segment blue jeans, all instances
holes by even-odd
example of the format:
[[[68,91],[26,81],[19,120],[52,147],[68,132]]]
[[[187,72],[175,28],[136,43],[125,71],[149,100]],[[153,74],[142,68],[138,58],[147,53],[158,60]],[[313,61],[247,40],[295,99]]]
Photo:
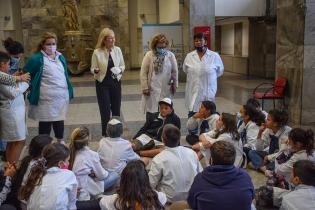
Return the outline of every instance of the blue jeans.
[[[265,151],[250,150],[248,153],[248,156],[250,160],[255,168],[256,169],[258,169],[263,166],[263,163],[264,157],[268,155],[269,154]],[[274,162],[271,162],[266,165],[266,166],[268,170],[274,170]]]
[[[104,191],[108,190],[110,188],[116,184],[120,178],[120,175],[114,171],[110,171],[108,176],[105,178],[104,183]]]

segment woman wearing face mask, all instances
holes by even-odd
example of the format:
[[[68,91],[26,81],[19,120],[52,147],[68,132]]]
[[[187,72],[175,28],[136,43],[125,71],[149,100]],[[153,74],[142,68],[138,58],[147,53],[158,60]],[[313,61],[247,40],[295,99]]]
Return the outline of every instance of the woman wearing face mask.
[[[3,45],[7,52],[10,56],[10,67],[9,74],[12,75],[16,73],[18,71],[20,60],[24,53],[24,49],[21,43],[17,41],[14,41],[12,38],[8,37],[7,39],[3,41]]]
[[[73,90],[68,76],[67,65],[65,58],[61,53],[56,50],[57,44],[57,36],[53,33],[48,32],[44,33],[40,42],[35,52],[27,61],[26,65],[24,66],[24,70],[30,73],[31,77],[31,90],[28,96],[28,99],[30,103],[29,116],[31,119],[39,121],[39,134],[50,134],[52,126],[54,131],[56,139],[60,142],[63,142],[64,128],[64,123],[70,99],[73,98]]]
[[[194,35],[194,44],[195,50],[187,54],[183,64],[183,71],[187,74],[187,79],[185,95],[185,103],[187,108],[189,112],[188,117],[191,117],[194,113],[198,112],[201,102],[207,100],[214,101],[217,89],[217,78],[223,74],[224,68],[222,61],[219,55],[211,50],[207,49],[206,44],[207,41],[205,35],[202,33],[198,33]]]
[[[178,71],[177,62],[174,54],[165,48],[168,48],[169,42],[164,34],[158,34],[153,37],[150,46],[151,50],[147,52],[143,59],[141,67],[140,75],[140,79],[142,94],[142,107],[146,115],[146,119],[148,120],[152,114],[158,112],[158,103],[161,99],[166,98],[172,98],[178,86]]]

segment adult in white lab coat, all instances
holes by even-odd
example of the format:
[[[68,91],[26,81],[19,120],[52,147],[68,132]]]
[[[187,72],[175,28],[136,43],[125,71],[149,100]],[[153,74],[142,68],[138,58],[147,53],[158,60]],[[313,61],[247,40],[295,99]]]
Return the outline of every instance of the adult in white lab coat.
[[[162,138],[164,143],[166,147],[163,151],[154,157],[152,161],[151,166],[149,173],[150,183],[152,187],[158,191],[165,193],[169,202],[173,202],[186,199],[188,195],[189,190],[196,174],[202,171],[202,167],[200,163],[196,153],[192,150],[188,148],[182,146],[178,146],[180,138],[180,132],[178,128],[170,124],[166,124],[163,130]]]
[[[7,161],[12,163],[17,161],[24,146],[27,131],[25,119],[25,104],[23,94],[29,86],[27,82],[22,82],[15,86],[11,86],[0,84],[0,137],[3,141],[8,142],[6,154]],[[10,67],[10,56],[4,52],[0,52],[0,70],[4,75],[8,75]]]
[[[166,98],[171,98],[175,91],[178,85],[178,71],[177,62],[174,54],[165,48],[170,44],[164,34],[158,34],[153,37],[150,46],[151,50],[147,52],[143,59],[141,67],[140,75],[140,79],[142,94],[142,107],[143,111],[147,113],[147,116],[153,113],[158,112],[158,103],[161,99]]]
[[[201,104],[201,102],[207,100],[214,101],[217,90],[217,78],[223,74],[224,68],[222,61],[220,57],[217,53],[210,50],[205,46],[207,41],[205,35],[202,33],[198,33],[194,35],[194,42],[195,50],[187,54],[183,64],[183,71],[187,74],[187,78],[185,96],[185,103],[187,108],[189,112],[197,112]]]

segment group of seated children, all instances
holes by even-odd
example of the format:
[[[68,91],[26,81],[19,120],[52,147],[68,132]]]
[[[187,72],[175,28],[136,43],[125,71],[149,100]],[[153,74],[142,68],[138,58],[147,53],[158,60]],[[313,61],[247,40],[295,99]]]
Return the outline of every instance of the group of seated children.
[[[246,163],[254,169],[265,173],[268,177],[267,186],[256,192],[257,206],[268,196],[275,201],[272,205],[280,206],[284,209],[291,209],[291,199],[297,199],[309,189],[309,198],[314,194],[314,167],[313,156],[314,136],[312,131],[299,128],[292,129],[287,126],[288,116],[285,111],[271,110],[267,116],[261,110],[258,102],[252,99],[240,109],[240,119],[236,122],[237,116],[227,113],[217,114],[215,103],[208,101],[202,102],[199,112],[194,114],[188,119],[187,126],[190,134],[185,138],[192,148],[181,146],[180,119],[175,113],[171,99],[166,98],[159,101],[159,112],[147,119],[144,125],[131,141],[122,138],[123,124],[118,118],[112,118],[107,125],[107,137],[101,138],[97,152],[91,150],[88,145],[91,135],[86,127],[75,128],[71,133],[69,147],[59,143],[52,143],[52,137],[45,135],[35,136],[30,143],[28,156],[22,159],[15,173],[16,165],[11,163],[7,164],[5,172],[1,177],[1,209],[84,209],[137,209],[165,209],[165,205],[170,205],[186,199],[190,207],[197,210],[214,209],[252,209],[255,195],[251,179],[244,169]],[[145,147],[149,141],[143,141],[145,138],[162,142],[164,147],[156,149]],[[148,150],[153,158],[150,165],[140,159]],[[203,170],[199,160],[204,157],[206,166]],[[311,198],[302,204],[306,206],[315,201]],[[292,188],[292,183],[298,186]],[[293,178],[290,177],[293,171]]]

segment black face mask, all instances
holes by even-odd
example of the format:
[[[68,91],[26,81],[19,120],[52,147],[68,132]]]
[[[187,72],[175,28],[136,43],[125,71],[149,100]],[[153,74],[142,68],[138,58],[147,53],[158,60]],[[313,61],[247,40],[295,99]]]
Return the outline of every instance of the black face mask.
[[[206,49],[206,47],[204,46],[200,47],[196,47],[194,48],[198,51],[196,52],[204,52]]]

